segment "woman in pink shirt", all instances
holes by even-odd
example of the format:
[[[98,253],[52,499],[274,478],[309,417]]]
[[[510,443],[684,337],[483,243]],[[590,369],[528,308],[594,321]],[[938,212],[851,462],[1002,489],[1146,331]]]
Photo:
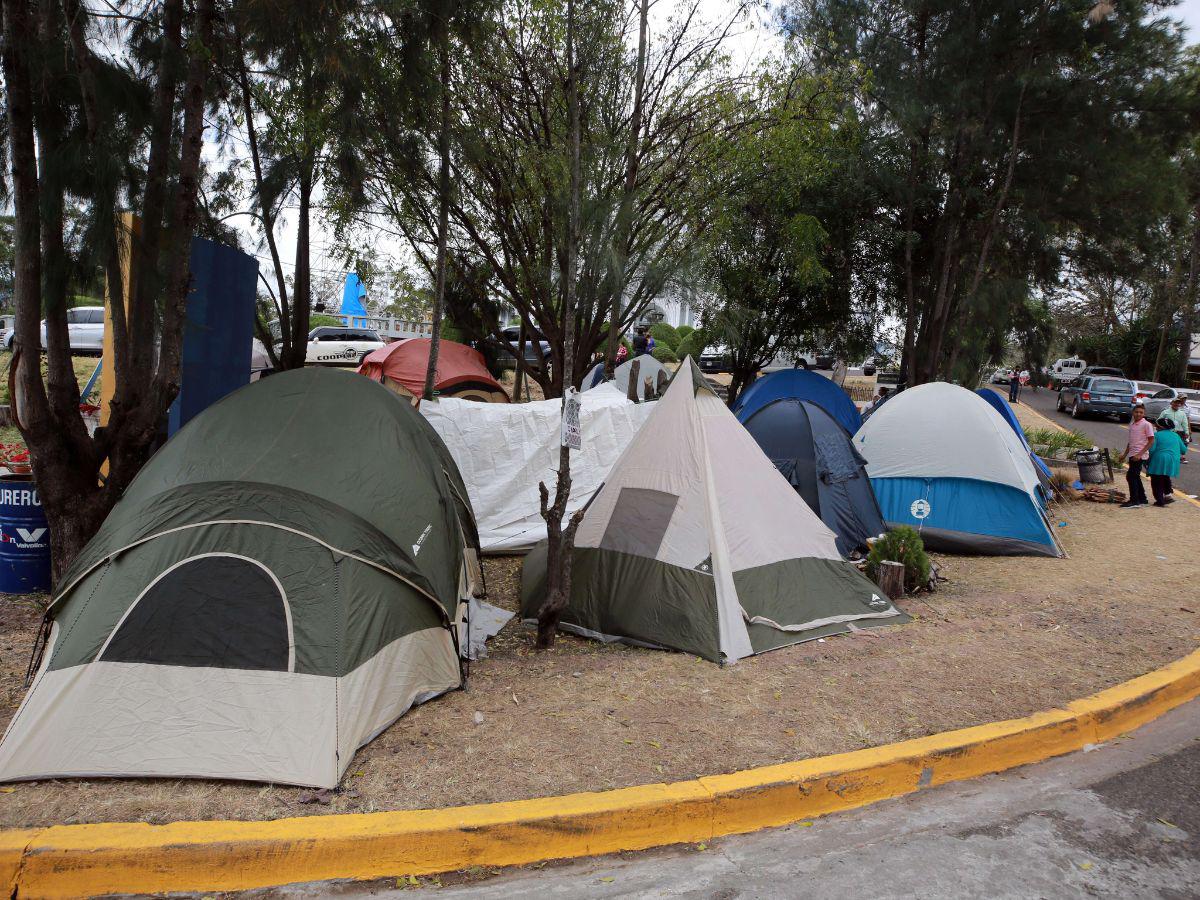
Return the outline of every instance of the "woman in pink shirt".
[[[1155,439],[1154,427],[1145,419],[1145,408],[1140,403],[1133,406],[1127,447],[1120,457],[1128,462],[1127,481],[1129,488],[1129,497],[1126,503],[1121,504],[1121,508],[1134,508],[1148,506],[1148,501],[1141,479],[1141,471]]]

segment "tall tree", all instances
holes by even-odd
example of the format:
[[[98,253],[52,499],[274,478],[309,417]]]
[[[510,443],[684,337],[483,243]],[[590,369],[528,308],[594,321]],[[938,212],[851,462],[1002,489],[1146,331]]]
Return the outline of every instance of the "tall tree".
[[[533,361],[529,373],[548,397],[559,396],[566,384],[578,383],[590,354],[606,340],[615,297],[620,300],[619,331],[628,328],[680,273],[702,229],[702,208],[689,188],[707,163],[702,151],[712,133],[723,127],[717,104],[721,86],[728,81],[722,53],[730,22],[709,26],[699,19],[699,0],[688,0],[662,36],[647,37],[639,135],[632,135],[637,58],[630,32],[640,16],[628,16],[628,0],[599,0],[577,10],[578,48],[588,56],[580,87],[581,197],[576,337],[578,348],[571,371],[564,370],[563,267],[570,176],[562,152],[569,130],[563,64],[564,3],[529,4],[506,0],[485,16],[460,65],[470,64],[469,77],[456,77],[452,108],[454,192],[450,210],[450,260],[490,265],[499,297],[516,312],[530,340],[546,339],[551,349],[550,366]],[[364,153],[376,175],[371,184],[372,205],[412,246],[433,280],[435,274],[438,214],[436,166],[426,166],[416,178],[401,147],[412,139],[402,129],[377,129]],[[634,149],[632,188],[627,188],[631,145]],[[493,339],[506,341],[498,328]]]
[[[728,115],[742,123],[731,136],[720,137],[719,161],[709,175],[710,220],[704,236],[700,273],[707,298],[700,307],[705,338],[728,347],[732,373],[727,401],[732,405],[762,367],[780,353],[821,346],[839,349],[846,355],[865,352],[873,337],[872,316],[864,315],[848,274],[863,237],[853,221],[857,213],[846,189],[859,155],[859,135],[846,85],[794,73],[786,77],[764,76],[758,88],[739,97]]]
[[[170,0],[117,14],[126,52],[116,55],[101,49],[92,10],[75,0],[37,3],[3,0],[3,56],[5,115],[14,221],[16,337],[10,380],[18,424],[28,446],[50,530],[53,574],[57,578],[95,531],[150,453],[178,387],[183,316],[189,285],[190,237],[198,222],[197,202],[205,115],[214,93],[211,69],[222,48],[216,37],[216,0]],[[103,271],[111,307],[115,390],[107,426],[90,437],[79,412],[80,393],[72,365],[67,325],[68,295],[82,283],[94,281],[96,271]],[[83,208],[85,235],[76,247],[67,245],[68,205]],[[133,207],[139,211],[140,230],[119,236],[118,210]],[[122,238],[137,259],[126,282],[120,259]],[[45,315],[45,375],[41,365],[39,322]]]
[[[564,529],[563,522],[571,488],[570,447],[561,441],[554,503],[549,503],[549,493],[545,483],[539,483],[540,511],[547,524],[547,561],[546,598],[538,613],[537,648],[544,649],[553,646],[560,618],[570,598],[574,537],[585,511],[581,508],[572,514]],[[577,281],[577,251],[580,232],[581,169],[580,72],[576,49],[576,21],[575,0],[568,0],[566,31],[567,102],[569,127],[567,149],[569,173],[569,191],[562,278],[564,301],[563,319],[565,324],[563,364],[566,371],[572,371],[575,352],[575,306]],[[562,415],[567,416],[568,390],[562,400]]]
[[[864,166],[878,191],[880,212],[890,218],[897,234],[889,293],[900,301],[892,309],[905,323],[903,368],[912,383],[943,377],[961,356],[961,340],[978,340],[976,330],[957,328],[989,297],[1009,296],[1013,314],[1026,294],[1053,288],[1061,266],[1060,240],[1069,233],[1127,232],[1163,203],[1161,171],[1181,130],[1170,75],[1177,67],[1181,42],[1171,23],[1153,15],[1160,5],[1149,1],[1121,4],[1100,20],[1090,20],[1087,0],[1058,3],[1041,0],[953,3],[942,0],[909,0],[887,5],[861,0],[796,0],[786,23],[819,67],[843,72],[848,64],[871,74],[861,82],[860,105],[874,134]],[[992,284],[1015,276],[1025,279],[1025,290],[997,292]]]
[[[259,334],[278,368],[289,369],[305,365],[313,299],[312,224],[314,205],[336,193],[343,207],[351,204],[362,176],[355,147],[365,130],[365,95],[371,88],[371,45],[381,29],[387,0],[301,0],[295,3],[278,0],[248,0],[237,5],[230,18],[236,50],[230,74],[237,86],[236,126],[229,129],[230,134],[244,133],[249,160],[250,209],[269,255],[272,277],[259,273],[271,300],[278,325],[279,351],[263,320],[258,322]],[[295,204],[295,240],[292,262],[285,261],[279,242],[283,208]],[[295,23],[295,27],[279,27],[283,19]]]

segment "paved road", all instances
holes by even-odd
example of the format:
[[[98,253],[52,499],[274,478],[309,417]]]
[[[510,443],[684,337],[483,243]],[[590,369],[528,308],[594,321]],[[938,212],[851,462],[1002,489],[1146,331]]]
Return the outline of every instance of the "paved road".
[[[828,816],[811,823],[715,841],[703,850],[687,847],[553,864],[540,870],[515,869],[482,881],[403,891],[405,895],[435,893],[439,900],[531,900],[539,898],[820,898],[1017,898],[1130,897],[1175,900],[1200,896],[1200,701],[1194,701],[1133,734],[1097,748],[1005,774],[937,788],[856,811]],[[398,896],[392,885],[312,885],[258,892],[260,897]]]
[[[1058,394],[1043,388],[1036,393],[1027,388],[1021,393],[1021,402],[1027,404],[1049,418],[1065,427],[1079,430],[1088,435],[1098,446],[1123,449],[1127,440],[1127,427],[1109,418],[1072,419],[1068,413],[1058,413],[1055,408]],[[1200,433],[1196,433],[1194,437],[1192,461],[1181,467],[1181,475],[1175,482],[1176,488],[1189,494],[1200,495],[1200,442]],[[999,387],[1007,398],[1007,386]],[[1149,484],[1146,480],[1147,492],[1149,496]]]

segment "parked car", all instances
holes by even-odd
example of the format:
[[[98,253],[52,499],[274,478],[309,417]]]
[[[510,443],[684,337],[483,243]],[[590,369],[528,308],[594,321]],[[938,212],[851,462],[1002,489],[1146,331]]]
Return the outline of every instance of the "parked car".
[[[1056,390],[1063,384],[1071,381],[1080,376],[1086,367],[1085,361],[1079,357],[1059,358],[1051,365],[1049,373],[1049,382],[1052,389]]]
[[[0,317],[0,348],[7,350],[11,350],[15,329],[15,315],[5,315]]]
[[[702,352],[698,363],[702,372],[709,373],[721,373],[731,371],[731,360],[727,348],[723,345],[718,345],[706,349]]]
[[[310,331],[305,361],[306,365],[341,366],[356,366],[371,352],[386,345],[375,329],[351,328],[339,326],[318,326]]]
[[[81,306],[67,309],[67,322],[70,348],[74,352],[99,354],[103,351],[104,329],[104,306]],[[46,344],[46,321],[42,320],[40,330],[40,341],[43,348]],[[11,349],[12,332],[11,329],[5,338],[7,348]]]
[[[520,347],[520,326],[509,326],[501,330],[504,341],[492,341],[497,346],[496,355],[496,361],[499,366],[506,368],[516,368],[516,354],[509,349],[508,343]],[[551,355],[550,343],[540,334],[527,332],[524,353],[526,363],[537,363],[540,359],[543,365],[548,365]]]
[[[1080,379],[1091,376],[1105,376],[1126,379],[1124,371],[1118,368],[1099,366],[1088,366],[1083,369],[1078,377]]]
[[[799,368],[804,369],[820,369],[829,370],[833,368],[836,362],[834,354],[828,351],[811,351],[805,350],[796,352],[780,352],[762,368],[762,372],[767,373],[787,369]]]
[[[1070,411],[1073,418],[1081,418],[1086,415],[1114,415],[1122,422],[1130,421],[1134,391],[1133,383],[1123,378],[1090,375],[1081,377],[1062,387],[1058,395],[1056,407],[1059,412]]]
[[[1165,384],[1143,381],[1133,380],[1134,392],[1134,402],[1141,401],[1153,396],[1167,387]]]
[[[1012,370],[1005,368],[998,368],[992,375],[990,379],[990,384],[1009,384],[1012,376]]]
[[[1169,409],[1171,401],[1176,397],[1182,397],[1185,401],[1185,408],[1192,430],[1200,429],[1200,390],[1185,388],[1165,387],[1143,402],[1147,419],[1154,419],[1161,415],[1163,411]]]

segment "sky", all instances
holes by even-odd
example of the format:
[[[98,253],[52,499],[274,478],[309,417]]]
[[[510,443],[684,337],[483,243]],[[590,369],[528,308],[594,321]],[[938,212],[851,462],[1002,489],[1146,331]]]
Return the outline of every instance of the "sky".
[[[1185,0],[1172,10],[1169,14],[1180,19],[1189,27],[1189,43],[1196,43],[1200,36],[1200,0]]]

